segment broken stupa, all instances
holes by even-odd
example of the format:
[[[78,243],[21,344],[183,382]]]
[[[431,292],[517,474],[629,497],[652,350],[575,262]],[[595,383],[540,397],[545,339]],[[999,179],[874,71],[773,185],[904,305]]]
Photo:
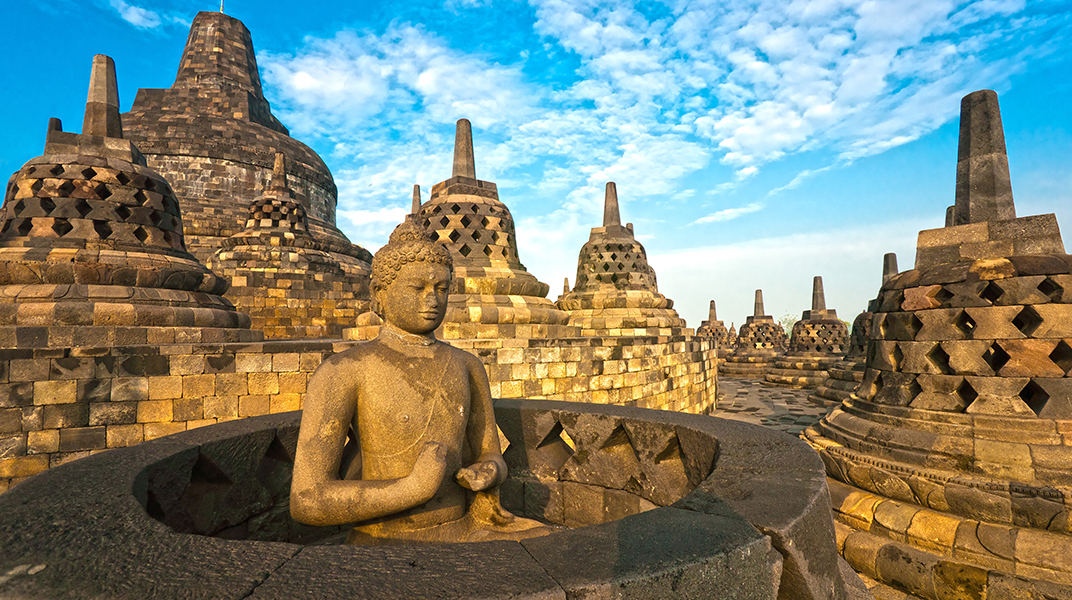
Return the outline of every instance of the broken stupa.
[[[761,379],[773,368],[775,360],[785,352],[787,342],[784,329],[769,315],[765,315],[762,290],[755,290],[754,315],[748,317],[738,332],[736,347],[725,357],[725,361],[719,364],[719,373],[726,376]]]
[[[803,312],[801,319],[794,324],[787,352],[775,362],[775,366],[765,376],[766,382],[797,388],[815,388],[827,377],[827,369],[842,357],[848,344],[849,333],[845,324],[838,318],[835,310],[826,308],[822,277],[816,276],[813,280],[812,300],[811,309]]]

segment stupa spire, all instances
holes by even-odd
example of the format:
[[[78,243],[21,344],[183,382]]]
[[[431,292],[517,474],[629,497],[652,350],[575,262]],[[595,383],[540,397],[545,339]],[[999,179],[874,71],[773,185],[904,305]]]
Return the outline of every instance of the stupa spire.
[[[758,288],[755,292],[754,307],[754,317],[760,317],[765,315],[762,290]]]
[[[897,257],[895,253],[885,253],[883,260],[883,267],[882,282],[883,284],[898,273]]]
[[[825,311],[826,309],[825,295],[821,276],[815,276],[813,279],[813,284],[811,310],[814,311]]]
[[[993,90],[980,90],[967,95],[962,99],[961,108],[956,186],[956,197],[953,214],[953,225],[1012,219],[1016,218],[1005,142],[997,95]]]
[[[708,321],[712,323],[716,322],[717,320],[716,305],[714,300],[711,300],[709,306],[709,314]]]
[[[568,277],[564,277],[564,284],[563,293],[565,294],[570,292],[570,289]]]
[[[469,120],[465,119],[458,119],[456,127],[456,134],[453,163],[452,177],[464,177],[476,179],[474,150],[473,146],[471,124]]]
[[[287,188],[286,167],[286,159],[284,154],[276,151],[275,155],[270,187],[273,190],[284,190]]]
[[[123,137],[119,108],[118,88],[114,61],[110,57],[98,54],[94,56],[82,132],[85,135],[92,135],[119,138]]]
[[[619,207],[616,189],[616,184],[613,182],[608,182],[606,185],[603,223],[603,227],[620,226],[620,218]]]
[[[412,195],[411,212],[410,214],[415,216],[419,213],[422,202],[421,201],[421,195],[420,188],[418,184],[414,184],[413,189]]]
[[[173,88],[200,88],[219,89],[232,86],[248,91],[263,101],[263,93],[250,32],[240,21],[221,12],[201,11],[194,17]]]

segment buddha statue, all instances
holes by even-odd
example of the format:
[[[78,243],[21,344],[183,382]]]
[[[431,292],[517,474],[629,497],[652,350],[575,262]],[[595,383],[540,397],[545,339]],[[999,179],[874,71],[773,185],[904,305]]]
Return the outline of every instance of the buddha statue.
[[[357,523],[347,536],[347,543],[457,542],[529,538],[553,531],[539,522],[514,516],[501,507],[497,490],[507,475],[495,421],[488,378],[478,357],[437,340],[434,333],[445,317],[453,266],[449,250],[430,239],[418,225],[408,220],[395,229],[388,244],[376,253],[372,263],[373,309],[384,322],[377,338],[327,359],[309,379],[294,466],[290,508],[294,520],[317,526]]]

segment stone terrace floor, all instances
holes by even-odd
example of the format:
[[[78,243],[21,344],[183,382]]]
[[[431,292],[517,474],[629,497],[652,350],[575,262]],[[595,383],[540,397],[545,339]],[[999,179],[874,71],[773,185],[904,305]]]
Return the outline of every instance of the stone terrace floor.
[[[813,390],[793,389],[763,385],[762,380],[720,377],[718,381],[718,404],[713,416],[742,421],[781,431],[796,436],[810,425],[817,422],[830,411],[832,407],[825,407],[808,400],[808,396]]]

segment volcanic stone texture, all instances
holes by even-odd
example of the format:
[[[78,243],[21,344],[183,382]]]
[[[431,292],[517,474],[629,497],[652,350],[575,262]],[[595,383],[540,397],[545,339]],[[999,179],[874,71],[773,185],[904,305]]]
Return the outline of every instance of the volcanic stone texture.
[[[264,98],[250,33],[240,21],[218,12],[200,12],[194,19],[174,85],[168,89],[140,89],[130,112],[123,115],[125,137],[133,141],[145,154],[148,164],[170,181],[182,206],[189,249],[203,262],[208,260],[225,239],[242,231],[249,205],[268,183],[275,152],[285,153],[288,164],[288,183],[308,212],[310,233],[349,271],[366,271],[371,257],[366,250],[350,243],[335,226],[337,190],[330,172],[315,151],[289,136],[286,128],[271,114],[269,104]]]
[[[286,185],[284,155],[278,152],[272,186],[251,204],[245,230],[227,239],[209,262],[210,268],[231,280],[228,296],[240,310],[249,314],[254,327],[263,331],[268,339],[315,338],[341,338],[343,329],[354,325],[357,315],[369,309],[369,278],[367,273],[346,272],[334,258],[309,233],[305,209]]]

